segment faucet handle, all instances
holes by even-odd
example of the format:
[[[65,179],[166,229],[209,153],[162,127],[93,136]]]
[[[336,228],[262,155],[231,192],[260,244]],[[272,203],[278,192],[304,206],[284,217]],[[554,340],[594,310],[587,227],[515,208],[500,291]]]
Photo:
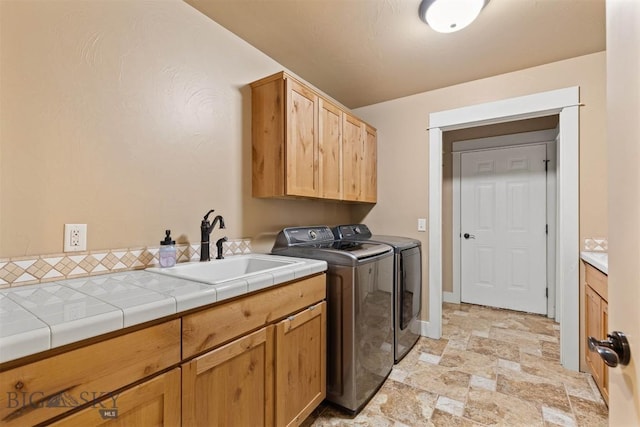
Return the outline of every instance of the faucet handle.
[[[212,209],[208,211],[206,215],[205,215],[203,220],[205,221],[209,221],[208,220],[209,215],[215,211],[216,210]]]

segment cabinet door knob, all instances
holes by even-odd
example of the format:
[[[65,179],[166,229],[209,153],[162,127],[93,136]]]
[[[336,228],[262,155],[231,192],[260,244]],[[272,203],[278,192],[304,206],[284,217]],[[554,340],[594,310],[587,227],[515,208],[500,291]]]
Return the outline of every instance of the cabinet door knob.
[[[615,367],[619,364],[624,365],[628,365],[631,355],[630,347],[625,334],[619,331],[615,331],[607,335],[607,340],[599,340],[593,337],[588,337],[588,347],[591,352],[597,352],[598,354],[603,360],[605,364],[611,367]]]
[[[464,233],[463,236],[466,239],[475,239],[475,235],[472,235],[468,233]]]

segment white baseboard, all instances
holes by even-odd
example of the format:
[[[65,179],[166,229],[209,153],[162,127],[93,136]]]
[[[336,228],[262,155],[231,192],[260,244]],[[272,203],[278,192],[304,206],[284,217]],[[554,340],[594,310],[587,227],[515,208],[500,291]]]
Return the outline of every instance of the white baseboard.
[[[460,304],[460,298],[453,292],[448,292],[444,291],[442,295],[443,299],[443,302],[451,303]]]
[[[427,337],[429,338],[438,339],[442,337],[438,336],[437,335],[433,330],[433,327],[431,326],[429,321],[425,321],[421,320],[420,322],[419,320],[420,328],[420,332],[421,336]]]

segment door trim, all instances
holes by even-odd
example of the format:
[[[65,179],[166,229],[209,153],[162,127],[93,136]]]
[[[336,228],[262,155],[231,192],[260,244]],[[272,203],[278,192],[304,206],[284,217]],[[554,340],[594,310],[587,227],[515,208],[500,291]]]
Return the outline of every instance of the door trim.
[[[561,322],[560,361],[564,367],[577,371],[579,367],[579,290],[578,282],[579,238],[578,194],[579,97],[579,86],[566,88],[498,101],[438,112],[429,113],[429,264],[429,323],[422,328],[430,338],[441,338],[442,328],[442,132],[476,126],[560,114],[559,129],[560,142],[558,146],[557,173],[558,187],[558,220],[557,229],[558,237],[556,279],[558,284],[557,305],[557,315]]]

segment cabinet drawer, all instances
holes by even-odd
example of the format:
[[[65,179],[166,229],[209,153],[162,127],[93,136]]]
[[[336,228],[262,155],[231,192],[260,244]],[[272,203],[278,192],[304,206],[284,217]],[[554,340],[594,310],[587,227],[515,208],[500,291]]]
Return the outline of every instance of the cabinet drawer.
[[[7,426],[20,426],[36,424],[100,397],[108,393],[180,362],[180,319],[175,320],[90,345],[0,373],[0,424]]]
[[[602,297],[605,301],[608,300],[607,295],[607,288],[608,290],[607,281],[607,276],[599,270],[589,264],[585,263],[585,280],[588,285]]]
[[[326,275],[322,274],[314,277],[274,288],[183,317],[182,332],[182,345],[183,358],[187,358],[205,351],[304,308],[326,298]]]

